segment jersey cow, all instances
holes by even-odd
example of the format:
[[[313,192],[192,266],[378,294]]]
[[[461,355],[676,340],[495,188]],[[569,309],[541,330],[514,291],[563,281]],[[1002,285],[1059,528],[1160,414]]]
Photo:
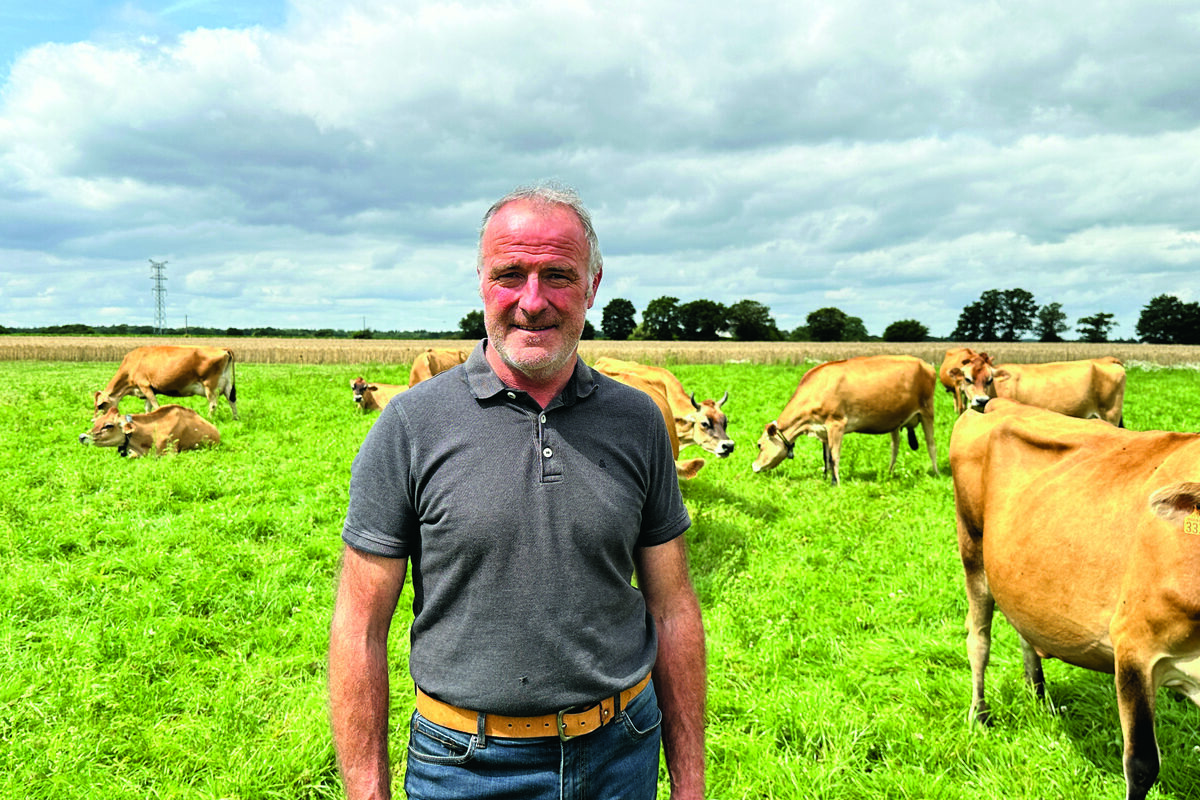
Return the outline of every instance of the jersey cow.
[[[1164,432],[1133,432],[1000,399],[988,402],[985,414],[965,413],[955,424],[950,443],[958,538],[968,600],[967,639],[973,686],[970,716],[978,721],[988,721],[983,679],[989,657],[993,611],[998,606],[1021,637],[1025,676],[1044,697],[1043,658],[1052,657],[1086,669],[1114,673],[1123,740],[1127,799],[1142,800],[1157,778],[1160,763],[1154,730],[1156,689],[1171,686],[1200,704],[1200,534],[1200,435]]]
[[[665,368],[603,356],[595,361],[594,368],[611,377],[618,377],[623,374],[632,374],[657,387],[669,404],[672,416],[668,423],[674,426],[682,448],[695,444],[719,458],[727,457],[734,451],[735,443],[727,434],[727,417],[722,408],[729,398],[727,390],[719,401],[706,399],[700,402],[696,401],[694,392],[689,394],[675,375]]]
[[[920,359],[910,356],[866,356],[821,364],[807,371],[777,420],[768,423],[758,442],[759,452],[752,466],[755,473],[774,468],[786,458],[793,457],[794,444],[800,436],[809,435],[822,440],[825,472],[836,486],[840,481],[839,464],[843,435],[854,432],[891,435],[890,475],[897,459],[900,428],[907,428],[910,447],[917,450],[915,426],[921,424],[934,475],[938,474],[934,425],[934,395],[935,377],[933,367]]]
[[[665,393],[658,384],[654,383],[635,373],[619,373],[606,376],[640,391],[646,394],[654,401],[663,417],[670,441],[677,476],[686,479],[694,478],[705,463],[704,458],[680,459],[679,455],[682,445],[674,424],[674,415]]]
[[[1123,426],[1123,405],[1126,377],[1122,362],[1112,357],[1073,361],[1032,364],[994,364],[987,353],[978,353],[965,366],[952,368],[949,373],[958,380],[967,402],[978,410],[992,398],[1001,397],[1078,418],[1100,418],[1118,427]]]
[[[360,376],[350,383],[355,402],[363,412],[376,411],[381,411],[393,397],[409,388],[407,385],[397,385],[372,382],[368,383]]]
[[[408,380],[408,387],[410,388],[425,380],[458,364],[465,362],[469,353],[463,350],[453,349],[438,349],[429,348],[415,357],[410,372]]]
[[[956,414],[960,414],[967,408],[959,378],[951,372],[956,368],[961,371],[968,366],[977,354],[972,348],[961,347],[946,350],[943,361],[939,369],[938,376],[940,382],[953,397]]]
[[[194,410],[180,405],[169,404],[160,406],[150,413],[121,415],[116,407],[111,408],[95,420],[90,431],[79,436],[80,444],[117,448],[118,455],[133,458],[141,457],[151,452],[160,455],[169,450],[177,452],[221,443],[218,430]]]
[[[94,393],[94,417],[118,407],[122,397],[132,394],[145,400],[145,410],[149,412],[159,406],[157,394],[178,397],[205,395],[208,401],[210,416],[215,414],[218,396],[224,395],[230,407],[233,418],[237,417],[233,351],[218,347],[170,346],[141,346],[126,354],[115,375],[104,390]]]

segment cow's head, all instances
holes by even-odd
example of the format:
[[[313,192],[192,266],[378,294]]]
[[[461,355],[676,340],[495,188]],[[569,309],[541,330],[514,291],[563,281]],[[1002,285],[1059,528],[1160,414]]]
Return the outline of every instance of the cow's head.
[[[772,421],[766,425],[764,432],[757,441],[758,454],[752,465],[753,472],[757,473],[775,468],[785,459],[794,457],[794,442],[788,441],[784,436],[776,421]]]
[[[97,419],[109,411],[118,407],[119,400],[102,391],[97,391],[93,393],[94,409],[93,419]]]
[[[697,403],[694,392],[689,396],[695,411],[684,416],[686,430],[679,430],[681,444],[692,443],[699,445],[705,450],[721,458],[727,457],[733,452],[735,444],[727,435],[727,417],[721,409],[728,399],[729,394],[727,390],[719,402],[709,399]],[[690,441],[682,442],[685,438]]]
[[[86,433],[80,434],[79,439],[80,444],[102,447],[113,447],[124,448],[129,434],[134,430],[132,415],[126,415],[122,418],[117,408],[113,407],[95,419],[92,428]]]
[[[990,356],[985,353],[978,353],[961,367],[955,367],[949,370],[949,374],[955,381],[963,396],[965,405],[978,411],[982,411],[988,401],[996,396],[995,381],[1007,379],[1008,373],[1003,370],[996,370]]]
[[[355,403],[361,407],[363,400],[364,393],[367,391],[373,391],[377,387],[367,384],[361,376],[355,379],[350,385],[352,389]]]

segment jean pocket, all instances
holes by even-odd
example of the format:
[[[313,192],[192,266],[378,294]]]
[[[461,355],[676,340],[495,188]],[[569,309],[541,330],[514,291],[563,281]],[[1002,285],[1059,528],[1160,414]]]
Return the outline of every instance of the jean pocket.
[[[652,683],[630,702],[629,706],[622,711],[620,719],[627,734],[635,740],[644,739],[656,733],[661,725],[662,717]]]
[[[411,758],[430,764],[449,766],[457,766],[467,764],[473,758],[478,740],[478,736],[448,729],[430,722],[418,713],[414,712],[411,723],[408,751]]]

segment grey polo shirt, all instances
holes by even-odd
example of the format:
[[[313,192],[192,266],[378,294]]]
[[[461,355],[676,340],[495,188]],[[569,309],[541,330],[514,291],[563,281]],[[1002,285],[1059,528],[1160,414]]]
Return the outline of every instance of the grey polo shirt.
[[[541,714],[601,699],[635,683],[652,668],[657,652],[656,634],[641,593],[632,585],[634,548],[660,545],[682,534],[691,523],[681,498],[664,418],[649,397],[577,363],[571,381],[544,411],[525,393],[506,388],[487,363],[481,342],[464,363],[395,397],[381,413],[354,460],[343,539],[349,546],[377,555],[409,558],[414,592],[409,668],[418,686],[446,702],[472,710],[511,715]]]

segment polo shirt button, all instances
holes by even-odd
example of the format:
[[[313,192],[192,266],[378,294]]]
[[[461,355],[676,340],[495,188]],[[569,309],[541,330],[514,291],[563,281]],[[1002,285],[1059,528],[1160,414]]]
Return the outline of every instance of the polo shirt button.
[[[545,447],[542,452],[544,457],[548,458],[552,457],[553,453],[552,449],[549,447]]]
[[[507,391],[507,398],[515,400],[516,396],[514,392],[509,391],[508,393]]]
[[[539,418],[539,421],[543,424],[547,423],[547,418],[545,414],[541,414]]]

